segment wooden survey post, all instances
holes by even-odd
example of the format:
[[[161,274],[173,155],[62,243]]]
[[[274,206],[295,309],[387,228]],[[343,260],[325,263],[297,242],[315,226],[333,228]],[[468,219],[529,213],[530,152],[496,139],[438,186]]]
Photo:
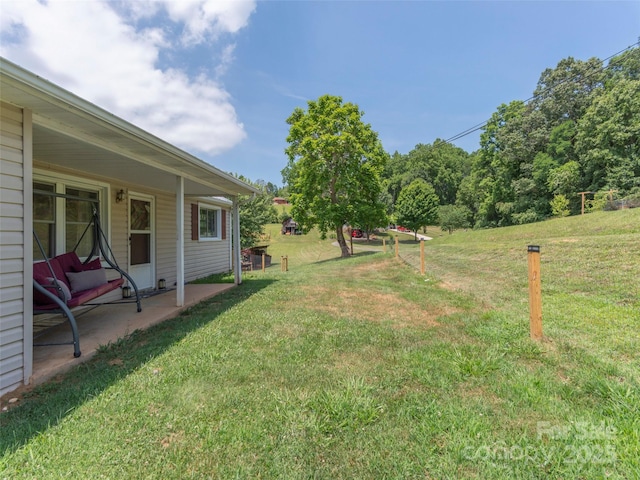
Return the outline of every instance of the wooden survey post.
[[[529,289],[530,317],[530,337],[534,340],[541,340],[543,336],[542,321],[542,310],[540,268],[540,247],[535,245],[528,245],[528,267]]]
[[[584,192],[579,192],[578,195],[581,195],[581,215],[584,215],[585,199],[585,195],[593,193],[594,192],[586,191]]]
[[[420,244],[420,261],[421,275],[425,275],[425,249],[424,251],[425,245],[425,241],[421,239]]]

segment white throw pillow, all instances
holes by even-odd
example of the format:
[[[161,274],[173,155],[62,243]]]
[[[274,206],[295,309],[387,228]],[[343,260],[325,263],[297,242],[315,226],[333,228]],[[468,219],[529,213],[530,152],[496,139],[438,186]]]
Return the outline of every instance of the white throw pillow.
[[[106,272],[104,268],[83,271],[81,272],[67,272],[66,275],[71,286],[71,292],[77,292],[94,288],[107,283]]]
[[[71,299],[71,293],[68,286],[62,281],[58,280],[57,283],[59,285],[62,292],[62,297],[60,297],[60,292],[56,290],[52,289],[46,289],[49,291],[54,293],[59,296],[65,303]],[[56,280],[52,277],[47,277],[46,280],[50,285],[56,285]]]

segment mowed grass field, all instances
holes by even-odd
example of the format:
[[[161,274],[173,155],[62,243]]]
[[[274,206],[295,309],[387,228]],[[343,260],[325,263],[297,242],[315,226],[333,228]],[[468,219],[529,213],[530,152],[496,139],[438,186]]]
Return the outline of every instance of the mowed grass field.
[[[372,242],[355,241],[353,258],[338,259],[339,249],[316,235],[280,236],[276,225],[269,227],[273,267],[246,275],[243,285],[185,312],[180,317],[106,347],[88,363],[23,397],[17,406],[0,415],[0,478],[420,478],[640,478],[640,209],[592,214],[519,227],[445,234],[430,228],[427,234],[435,238],[426,243],[426,276],[419,275],[419,246],[411,236],[401,235],[399,260],[393,252],[394,235],[381,234]],[[540,343],[529,339],[527,248],[528,244],[540,245],[544,338]],[[289,257],[289,272],[282,272],[279,262],[282,255]]]

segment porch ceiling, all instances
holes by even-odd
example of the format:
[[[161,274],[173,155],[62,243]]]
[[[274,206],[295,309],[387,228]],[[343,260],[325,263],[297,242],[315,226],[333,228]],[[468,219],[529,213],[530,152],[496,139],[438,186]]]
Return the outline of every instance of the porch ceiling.
[[[138,185],[166,192],[176,192],[176,176],[183,176],[185,196],[228,196],[257,193],[256,189],[186,152],[168,143],[12,63],[0,58],[0,91],[2,101],[30,110],[33,118],[33,162],[43,166],[55,166],[81,173],[96,175],[112,181]]]

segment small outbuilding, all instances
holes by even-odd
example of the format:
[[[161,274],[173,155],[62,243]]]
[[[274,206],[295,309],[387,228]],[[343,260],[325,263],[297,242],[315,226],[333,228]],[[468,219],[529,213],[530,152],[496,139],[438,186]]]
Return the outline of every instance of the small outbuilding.
[[[298,223],[294,221],[290,216],[289,218],[283,221],[282,224],[281,233],[284,235],[298,235],[302,233],[298,226]]]

